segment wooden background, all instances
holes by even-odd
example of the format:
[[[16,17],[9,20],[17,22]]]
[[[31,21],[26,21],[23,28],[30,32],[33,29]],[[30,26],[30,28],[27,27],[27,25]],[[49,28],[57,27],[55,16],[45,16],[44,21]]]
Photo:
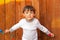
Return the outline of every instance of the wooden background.
[[[36,11],[36,17],[40,20],[41,24],[48,28],[51,32],[55,34],[55,38],[48,37],[47,35],[42,32],[38,30],[38,35],[39,35],[38,39],[41,40],[60,40],[60,0],[2,0],[2,3],[0,0],[0,30],[1,28],[4,32],[5,29],[9,29],[10,28],[15,24],[22,18],[23,18],[22,13],[23,7],[26,5],[33,5],[31,6],[35,7]],[[14,37],[13,35],[14,40],[21,40],[22,36],[22,29],[21,28],[17,30],[12,33],[7,33],[3,35],[0,33],[0,40],[11,40],[11,36],[13,33]]]

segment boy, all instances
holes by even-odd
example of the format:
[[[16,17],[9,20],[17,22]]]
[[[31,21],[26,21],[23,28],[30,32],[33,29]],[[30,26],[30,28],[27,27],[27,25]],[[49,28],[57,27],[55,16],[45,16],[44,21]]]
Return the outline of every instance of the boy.
[[[5,29],[5,33],[9,32],[13,32],[15,30],[19,28],[22,28],[23,29],[23,33],[22,40],[38,40],[37,29],[37,28],[48,35],[49,36],[54,37],[54,34],[47,30],[49,29],[45,28],[42,24],[41,26],[40,22],[38,21],[39,20],[34,17],[35,15],[35,9],[31,6],[27,5],[29,6],[25,6],[23,10],[23,16],[26,17],[22,19],[18,22],[20,23],[18,23],[11,28],[6,30]]]

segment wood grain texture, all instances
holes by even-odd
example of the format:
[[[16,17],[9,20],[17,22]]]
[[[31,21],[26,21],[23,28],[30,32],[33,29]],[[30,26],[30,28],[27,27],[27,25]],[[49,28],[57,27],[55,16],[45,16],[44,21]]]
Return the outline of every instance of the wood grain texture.
[[[48,36],[39,30],[38,31],[38,40],[60,40],[60,31],[59,33],[60,27],[60,0],[12,0],[14,1],[10,0],[8,1],[11,1],[7,3],[6,4],[7,0],[5,0],[2,2],[3,4],[0,3],[0,30],[1,28],[4,32],[5,29],[9,29],[10,28],[14,25],[20,21],[18,20],[20,20],[25,17],[23,15],[22,16],[23,12],[22,13],[24,6],[28,5],[32,5],[36,10],[36,18],[38,18],[41,24],[45,26],[47,28],[53,33],[55,34],[55,38],[48,37]],[[13,38],[16,40],[22,40],[22,37],[23,31],[21,27],[20,29],[18,29],[15,31],[11,33],[7,33],[3,35],[0,33],[0,40],[12,40],[10,39],[12,34],[13,35],[15,36]]]
[[[5,24],[5,8],[4,4],[2,5],[0,5],[0,30],[4,31],[5,27],[6,27]],[[4,40],[5,38],[5,37],[1,32],[0,34],[0,40]],[[4,0],[3,0],[3,4],[4,2]]]
[[[5,16],[6,14],[6,29],[10,29],[15,23],[15,1],[13,2],[9,2],[11,3],[5,4],[6,11],[5,9],[6,13]],[[9,33],[8,33],[6,34],[5,35],[5,40],[11,40],[11,36],[13,36]],[[15,37],[15,32],[11,33],[14,34]],[[14,37],[13,37],[14,39],[16,38]],[[8,0],[6,0],[6,1],[7,1]]]

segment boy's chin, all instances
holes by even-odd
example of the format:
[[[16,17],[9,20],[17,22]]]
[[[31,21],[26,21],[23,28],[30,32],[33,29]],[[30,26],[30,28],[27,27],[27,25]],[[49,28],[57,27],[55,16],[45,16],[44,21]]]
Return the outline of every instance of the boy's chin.
[[[31,21],[33,19],[31,18],[27,18],[28,21]]]

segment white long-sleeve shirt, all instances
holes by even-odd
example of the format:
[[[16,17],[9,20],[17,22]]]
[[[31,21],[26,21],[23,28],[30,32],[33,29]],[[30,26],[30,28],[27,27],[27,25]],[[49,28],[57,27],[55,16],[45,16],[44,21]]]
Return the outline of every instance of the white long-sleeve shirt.
[[[41,25],[39,21],[37,21],[39,20],[35,18],[31,21],[30,22],[28,21],[24,18],[20,20],[19,23],[18,23],[11,28],[10,27],[10,32],[11,32],[19,28],[22,28],[23,29],[23,33],[22,40],[38,40],[37,29],[37,28],[41,30],[43,32],[47,34],[51,34],[50,33],[48,30],[48,29]]]

